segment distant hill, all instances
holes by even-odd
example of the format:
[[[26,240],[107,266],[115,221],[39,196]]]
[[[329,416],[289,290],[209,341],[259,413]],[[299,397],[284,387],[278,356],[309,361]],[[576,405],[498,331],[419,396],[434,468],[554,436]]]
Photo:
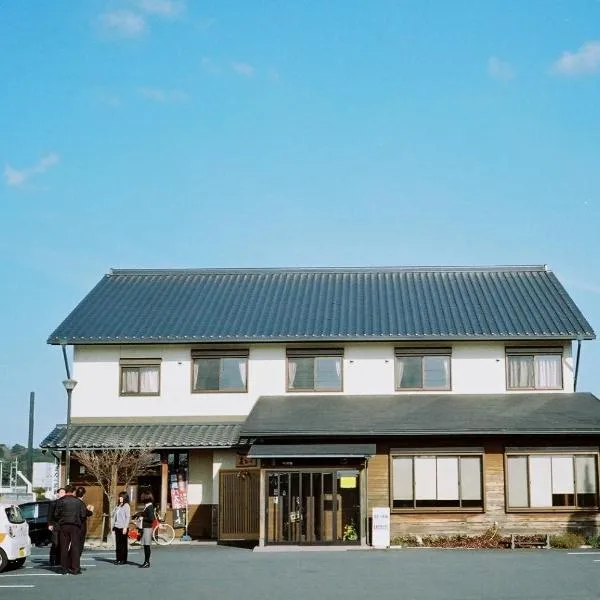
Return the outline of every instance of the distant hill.
[[[5,465],[4,468],[7,469],[7,463],[17,458],[20,468],[25,468],[27,457],[27,448],[19,444],[16,444],[10,448],[4,444],[0,444],[0,460],[4,461]],[[33,462],[54,462],[54,457],[50,454],[43,454],[40,448],[33,448]]]

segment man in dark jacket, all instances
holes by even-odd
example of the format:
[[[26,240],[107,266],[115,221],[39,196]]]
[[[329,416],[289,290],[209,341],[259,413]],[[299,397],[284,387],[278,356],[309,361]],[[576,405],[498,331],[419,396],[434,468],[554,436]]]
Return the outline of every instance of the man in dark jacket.
[[[83,521],[81,529],[81,537],[79,551],[81,556],[83,551],[87,534],[87,519],[93,515],[94,509],[93,505],[86,505],[86,519]],[[85,488],[80,486],[75,489],[75,496],[85,505],[83,498],[85,494]]]
[[[51,545],[49,555],[49,562],[50,566],[60,565],[61,560],[60,557],[60,550],[59,527],[54,516],[54,512],[57,500],[63,496],[65,492],[65,488],[59,488],[56,493],[55,500],[50,503],[48,513],[48,527],[52,534],[51,537]]]
[[[57,501],[54,511],[54,519],[59,524],[60,532],[61,565],[65,573],[76,575],[81,573],[80,562],[80,552],[79,547],[81,539],[81,531],[82,525],[86,518],[86,508],[82,501],[74,496],[74,487],[68,484],[65,488],[65,495]]]

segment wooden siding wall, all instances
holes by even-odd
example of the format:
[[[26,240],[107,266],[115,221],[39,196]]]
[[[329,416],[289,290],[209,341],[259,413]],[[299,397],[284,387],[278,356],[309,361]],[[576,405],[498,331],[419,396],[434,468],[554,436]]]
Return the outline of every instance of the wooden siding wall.
[[[582,531],[587,535],[597,535],[600,531],[600,514],[596,511],[536,512],[509,513],[505,511],[504,443],[487,442],[472,445],[484,448],[484,489],[485,513],[437,512],[391,513],[391,538],[406,535],[454,535],[459,534],[478,535],[495,526],[499,528],[501,535],[558,533],[576,530]],[[367,495],[368,517],[370,517],[373,507],[390,507],[390,471],[389,452],[391,448],[412,447],[404,442],[378,445],[378,454],[370,459],[368,465],[368,488]],[[582,445],[581,440],[576,442],[561,442],[560,447]],[[441,444],[427,444],[427,448],[451,446]],[[411,446],[424,448],[423,440]],[[506,446],[525,445],[512,442]],[[472,444],[462,443],[466,447]]]

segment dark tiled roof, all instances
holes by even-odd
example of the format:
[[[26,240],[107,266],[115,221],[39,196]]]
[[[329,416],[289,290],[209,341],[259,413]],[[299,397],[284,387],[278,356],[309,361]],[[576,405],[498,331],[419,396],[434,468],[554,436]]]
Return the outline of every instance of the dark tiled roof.
[[[444,268],[424,268],[192,270],[118,270],[106,275],[49,337],[50,344],[201,342],[355,340],[574,338],[593,339],[595,333],[552,272],[543,267]]]
[[[460,434],[533,434],[600,433],[600,400],[590,393],[529,393],[486,395],[450,394],[365,395],[357,396],[337,395],[265,396],[258,399],[240,433],[241,438],[280,436],[286,437],[355,435],[360,436]]]
[[[351,457],[361,457],[374,456],[376,453],[376,444],[346,444],[279,444],[275,445],[267,444],[256,444],[251,447],[248,452],[248,458],[308,458],[325,457],[329,458],[340,457],[350,458]]]
[[[112,424],[108,425],[94,424],[72,424],[70,434],[70,449],[133,448],[208,448],[231,447],[238,443],[240,424]],[[66,425],[58,425],[40,444],[41,448],[64,449],[66,445]]]

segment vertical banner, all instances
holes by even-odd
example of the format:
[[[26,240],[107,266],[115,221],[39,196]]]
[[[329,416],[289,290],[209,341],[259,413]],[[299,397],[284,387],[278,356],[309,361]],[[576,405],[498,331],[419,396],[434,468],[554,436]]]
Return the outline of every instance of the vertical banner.
[[[173,527],[178,528],[185,528],[187,525],[187,473],[185,469],[178,469],[170,475],[170,481],[171,503],[173,511]]]

